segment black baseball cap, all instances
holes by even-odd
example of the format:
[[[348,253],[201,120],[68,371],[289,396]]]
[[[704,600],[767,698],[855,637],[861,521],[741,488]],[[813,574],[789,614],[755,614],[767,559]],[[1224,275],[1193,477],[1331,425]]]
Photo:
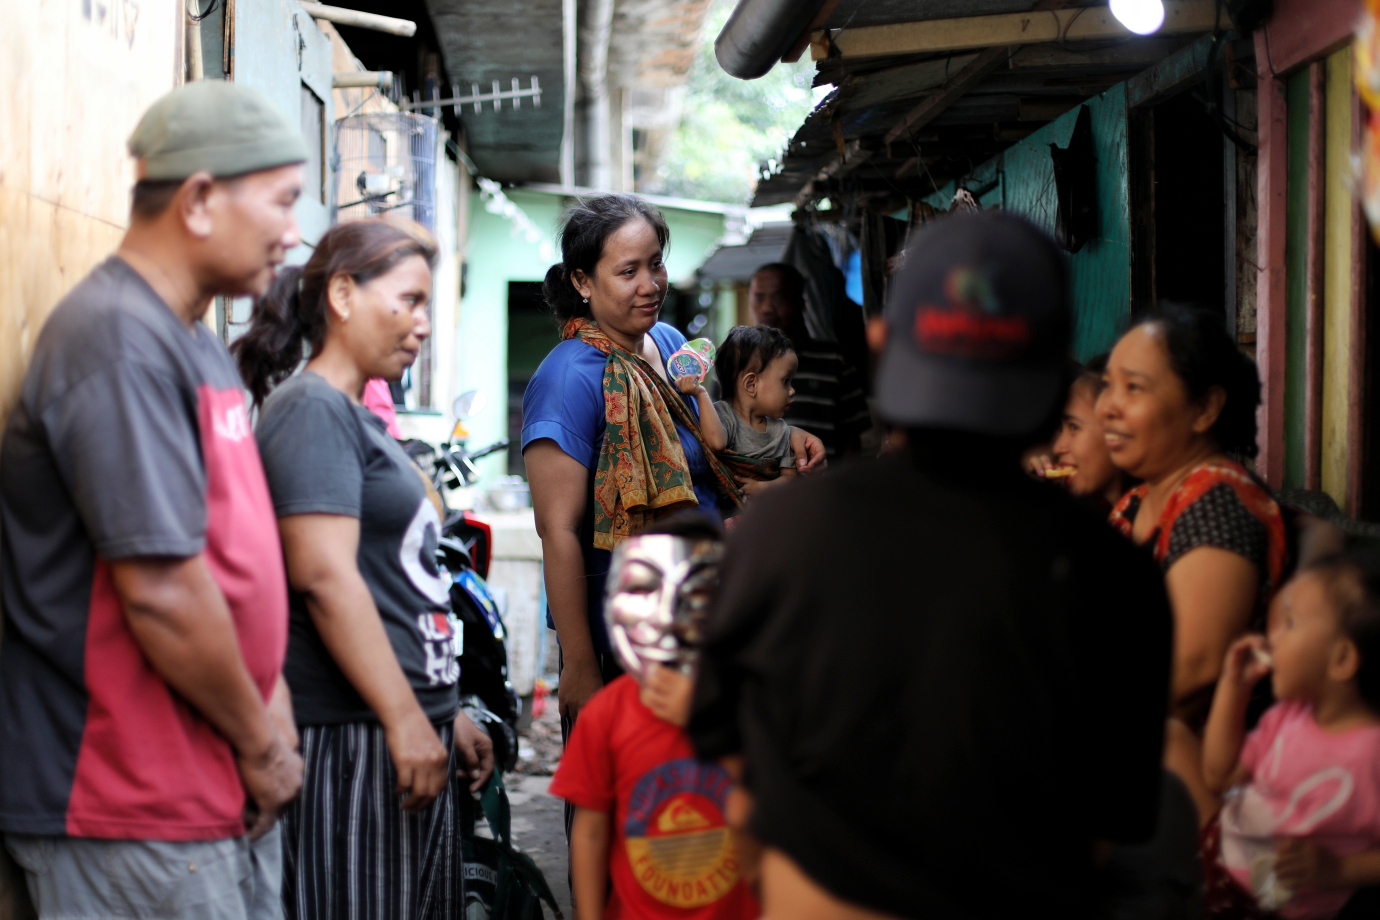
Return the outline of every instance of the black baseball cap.
[[[889,423],[902,426],[947,428],[1000,436],[1032,434],[1065,398],[1071,323],[1068,268],[1064,254],[1048,235],[1023,218],[998,212],[945,217],[920,233],[906,250],[904,263],[892,279],[885,315],[889,333],[876,384],[879,414]]]

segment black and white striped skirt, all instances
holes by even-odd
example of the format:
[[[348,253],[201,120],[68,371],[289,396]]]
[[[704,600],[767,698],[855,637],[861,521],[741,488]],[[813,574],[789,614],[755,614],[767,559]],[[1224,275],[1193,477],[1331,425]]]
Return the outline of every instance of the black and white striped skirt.
[[[451,750],[450,781],[435,802],[419,813],[403,812],[396,788],[397,775],[386,745],[383,727],[375,722],[302,727],[301,740],[305,771],[302,794],[282,815],[284,854],[283,902],[287,920],[450,920],[461,916],[463,902],[459,811],[468,783],[454,774],[459,767],[450,723],[437,727],[442,743]]]

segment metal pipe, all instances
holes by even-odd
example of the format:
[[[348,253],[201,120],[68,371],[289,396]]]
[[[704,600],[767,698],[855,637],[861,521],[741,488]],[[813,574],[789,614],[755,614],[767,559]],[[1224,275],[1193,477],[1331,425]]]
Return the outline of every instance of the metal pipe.
[[[186,56],[186,76],[187,82],[201,81],[204,77],[203,48],[201,38],[201,22],[184,3],[185,36]]]
[[[825,0],[740,0],[715,42],[715,58],[726,73],[741,79],[756,79],[766,74],[782,56],[789,52],[802,32],[810,25]]]
[[[586,160],[585,185],[603,191],[610,188],[610,116],[608,74],[608,57],[614,14],[614,0],[592,0],[583,5],[579,33],[579,69],[585,97],[585,129],[584,136]]]
[[[332,76],[332,86],[337,89],[350,88],[377,88],[382,89],[390,87],[393,81],[393,73],[386,71],[355,71],[335,73]]]
[[[299,0],[299,6],[310,16],[343,25],[347,25],[411,38],[416,32],[416,23],[412,21],[362,12],[303,0]]]

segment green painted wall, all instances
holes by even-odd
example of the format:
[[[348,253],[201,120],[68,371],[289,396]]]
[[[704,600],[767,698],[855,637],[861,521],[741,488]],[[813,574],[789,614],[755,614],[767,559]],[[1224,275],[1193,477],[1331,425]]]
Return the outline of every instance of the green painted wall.
[[[1075,318],[1074,356],[1081,361],[1110,349],[1130,318],[1130,214],[1128,180],[1127,105],[1124,83],[1086,101],[1091,113],[1097,168],[1099,223],[1096,237],[1070,258]],[[1053,233],[1057,207],[1050,144],[1066,147],[1078,116],[1077,107],[1006,150],[1003,154],[977,167],[967,184],[980,187],[996,177],[998,184],[979,199],[984,206],[995,206],[1023,215]],[[934,207],[947,208],[955,191],[952,183],[927,199]]]
[[[472,444],[479,447],[508,436],[508,282],[513,281],[540,282],[557,257],[556,238],[559,215],[570,199],[557,193],[519,188],[505,189],[505,193],[545,235],[533,243],[514,231],[509,219],[485,210],[485,202],[477,191],[471,200],[465,288],[461,302],[455,370],[458,392],[475,387],[486,393],[486,408],[468,424]],[[722,214],[667,208],[663,210],[672,234],[667,260],[671,283],[687,283],[725,230]],[[506,473],[506,458],[501,454],[479,461],[486,478]]]
[[[1286,316],[1285,320],[1286,372],[1284,407],[1284,488],[1304,488],[1306,362],[1307,267],[1308,147],[1310,95],[1308,67],[1286,79],[1287,123],[1286,274]]]

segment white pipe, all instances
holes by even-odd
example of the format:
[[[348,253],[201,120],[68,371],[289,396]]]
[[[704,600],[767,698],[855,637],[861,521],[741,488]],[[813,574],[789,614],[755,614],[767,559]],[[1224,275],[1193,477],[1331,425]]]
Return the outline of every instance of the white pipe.
[[[349,72],[333,73],[332,78],[332,88],[386,88],[392,85],[393,76],[391,72],[383,71],[355,71]]]
[[[416,23],[412,21],[362,12],[303,0],[299,0],[299,6],[310,16],[343,25],[347,25],[411,38],[416,32]]]
[[[201,38],[201,24],[184,4],[185,36],[187,65],[186,70],[186,77],[188,82],[195,82],[204,79],[203,48]]]
[[[608,77],[608,56],[615,5],[614,0],[591,0],[584,7],[585,14],[579,28],[580,51],[579,56],[581,81],[585,92],[585,111],[586,185],[597,190],[609,190],[611,182],[610,161],[610,107]]]

